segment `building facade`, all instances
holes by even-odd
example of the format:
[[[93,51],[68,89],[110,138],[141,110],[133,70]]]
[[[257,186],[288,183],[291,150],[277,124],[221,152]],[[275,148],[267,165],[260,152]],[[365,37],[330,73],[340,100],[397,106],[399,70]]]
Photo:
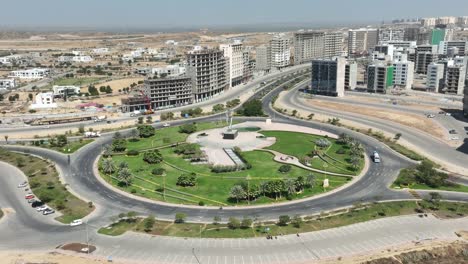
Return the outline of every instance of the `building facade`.
[[[280,69],[286,67],[290,65],[291,50],[291,46],[290,39],[286,36],[282,34],[278,34],[273,37],[270,41],[271,55],[271,67],[273,68]]]
[[[365,29],[349,30],[348,35],[348,55],[356,55],[368,53],[372,49],[378,44],[378,29],[369,29]]]
[[[428,66],[427,75],[427,88],[429,91],[436,92],[440,92],[444,86],[444,68],[445,68],[443,64],[433,63],[432,63]]]
[[[16,80],[14,79],[0,79],[0,89],[12,89],[16,88]]]
[[[381,63],[370,65],[369,64],[367,72],[367,91],[371,93],[380,93],[384,94],[393,86],[394,66],[388,65]]]
[[[311,76],[311,85],[310,89],[311,93],[315,94],[331,96],[343,97],[345,88],[345,77],[346,59],[342,58],[338,58],[334,60],[313,60],[311,64],[312,64]]]
[[[404,41],[405,39],[405,30],[402,28],[382,28],[378,30],[378,37],[379,43],[383,43],[391,41]]]
[[[294,34],[294,62],[296,65],[311,61],[314,59],[330,59],[337,56],[340,56],[342,52],[343,35],[339,32],[308,31],[304,32],[298,32]]]
[[[394,70],[393,85],[402,89],[409,90],[412,88],[414,79],[414,63],[410,61],[406,60],[403,60],[399,61],[394,61],[393,64]]]
[[[439,53],[441,54],[448,55],[450,49],[453,48],[457,50],[458,52],[455,54],[453,55],[463,56],[468,55],[468,41],[443,41],[439,43]]]
[[[35,68],[33,69],[26,70],[12,71],[9,76],[10,77],[22,79],[41,79],[49,75],[49,70],[47,69],[43,69]]]
[[[209,99],[223,92],[229,88],[229,73],[228,62],[223,55],[223,51],[216,49],[203,49],[198,47],[188,53],[187,54],[187,74],[192,80],[192,85],[194,97],[194,102],[197,102]]]
[[[347,90],[353,90],[356,88],[357,82],[357,72],[358,66],[357,68],[357,63],[353,62],[347,62],[346,65],[345,70],[345,74],[344,89]]]
[[[462,95],[464,90],[465,82],[466,71],[465,66],[459,65],[451,65],[453,66],[448,66],[446,71],[445,87],[442,92],[460,95]]]
[[[186,105],[193,103],[192,79],[190,77],[186,77],[170,77],[166,78],[146,79],[145,82],[145,93],[148,97],[150,101],[152,109],[161,109]]]
[[[271,49],[269,45],[263,45],[256,48],[256,70],[259,71],[269,71],[271,68]]]
[[[224,52],[224,57],[229,61],[228,66],[229,64],[229,83],[230,87],[234,87],[242,83],[244,78],[244,51],[243,44],[239,41],[235,41],[234,43],[228,44],[224,44],[220,45],[220,49]]]
[[[468,119],[468,79],[466,80],[465,81],[464,97],[463,102],[463,113],[466,119],[467,117]]]

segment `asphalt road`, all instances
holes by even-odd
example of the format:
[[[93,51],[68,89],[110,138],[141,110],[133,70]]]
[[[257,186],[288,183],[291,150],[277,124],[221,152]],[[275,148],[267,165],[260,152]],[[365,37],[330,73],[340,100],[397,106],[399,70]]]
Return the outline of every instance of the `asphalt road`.
[[[245,216],[256,217],[262,220],[277,219],[279,215],[308,215],[343,207],[350,206],[356,203],[405,199],[414,199],[408,192],[391,190],[387,187],[393,182],[401,168],[414,164],[375,139],[346,129],[325,124],[293,119],[275,113],[274,122],[280,122],[311,127],[337,134],[345,132],[358,139],[364,145],[367,154],[376,149],[381,153],[383,163],[377,164],[371,163],[368,172],[353,184],[344,189],[318,198],[296,202],[292,204],[281,204],[262,207],[228,208],[223,209],[207,207],[182,207],[175,205],[167,205],[141,201],[114,191],[99,181],[93,173],[93,164],[100,154],[102,146],[111,142],[111,135],[105,136],[86,146],[79,151],[71,155],[71,163],[68,164],[66,155],[49,150],[29,147],[8,146],[9,149],[36,155],[46,158],[54,162],[59,167],[66,182],[70,185],[74,192],[84,199],[92,201],[98,208],[89,218],[89,228],[93,242],[106,249],[112,251],[112,238],[105,238],[95,234],[98,228],[110,223],[110,217],[122,212],[134,211],[143,215],[154,214],[159,218],[172,220],[176,212],[183,212],[187,214],[189,221],[198,222],[212,222],[213,216],[220,216],[224,222],[231,216],[241,217]],[[23,191],[16,188],[17,184],[24,180],[20,172],[8,165],[0,164],[0,206],[13,208],[16,213],[7,217],[5,221],[0,224],[0,249],[49,249],[63,243],[74,241],[84,241],[84,226],[73,229],[55,222],[36,214],[22,199]],[[468,194],[448,192],[440,192],[445,200],[468,201]],[[263,98],[264,111],[273,117],[273,111],[270,106],[270,101],[280,91],[274,91]],[[146,239],[135,239],[131,241],[134,247],[145,248],[152,244],[154,240]],[[197,122],[219,120],[223,115],[200,118]],[[428,191],[417,191],[423,197],[427,196]],[[174,123],[194,122],[191,120],[182,120]],[[243,251],[238,251],[237,256],[242,255]],[[272,249],[267,245],[264,250]],[[253,119],[247,118],[241,118],[247,121]],[[290,249],[297,248],[294,244]]]

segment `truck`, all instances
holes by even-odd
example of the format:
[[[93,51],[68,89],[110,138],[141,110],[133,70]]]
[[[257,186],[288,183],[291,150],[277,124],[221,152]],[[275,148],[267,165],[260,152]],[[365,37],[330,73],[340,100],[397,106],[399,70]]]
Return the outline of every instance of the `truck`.
[[[85,132],[84,135],[85,138],[94,138],[99,137],[101,136],[99,132],[94,132],[88,131],[90,132]]]
[[[372,157],[375,163],[380,163],[381,161],[379,153],[376,151],[374,151],[372,155]]]
[[[107,118],[107,116],[103,115],[101,116],[99,116],[95,117],[94,122],[101,122],[106,120]]]
[[[130,116],[133,117],[137,116],[142,115],[142,111],[138,110],[136,110],[132,112],[131,111]]]

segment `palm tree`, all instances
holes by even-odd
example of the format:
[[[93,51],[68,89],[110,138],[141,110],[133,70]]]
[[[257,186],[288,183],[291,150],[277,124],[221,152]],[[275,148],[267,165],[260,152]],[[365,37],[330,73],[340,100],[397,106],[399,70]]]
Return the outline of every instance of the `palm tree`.
[[[8,135],[6,135],[4,136],[6,143],[7,145],[8,143]]]
[[[284,184],[285,186],[286,191],[288,195],[292,195],[296,193],[296,184],[294,180],[290,179],[289,179],[287,180],[286,180]]]
[[[119,171],[121,171],[123,169],[128,168],[128,163],[124,161],[123,161],[119,163],[118,168],[119,166]]]
[[[236,199],[236,203],[238,203],[240,199],[244,199],[246,197],[246,193],[244,189],[240,185],[236,185],[232,187],[230,191],[230,197]]]
[[[119,171],[118,176],[119,181],[125,183],[127,187],[128,187],[132,180],[133,176],[128,168],[123,168]]]
[[[313,188],[315,186],[316,182],[316,178],[313,174],[309,174],[306,179],[306,185],[310,187],[311,188]]]
[[[112,149],[111,145],[107,144],[109,145],[104,145],[102,149],[103,149],[103,156],[106,157],[110,157],[112,154]]]
[[[360,158],[357,156],[352,156],[350,159],[351,164],[353,168],[354,169],[356,170],[359,166],[360,162]]]
[[[115,172],[116,168],[112,159],[113,158],[108,158],[103,160],[102,167],[103,171],[107,174],[113,174],[111,173]]]

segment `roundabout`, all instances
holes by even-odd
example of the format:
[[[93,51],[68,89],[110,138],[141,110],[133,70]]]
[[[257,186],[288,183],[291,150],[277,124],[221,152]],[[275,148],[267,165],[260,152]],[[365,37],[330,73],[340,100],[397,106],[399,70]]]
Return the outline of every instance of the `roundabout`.
[[[126,193],[158,201],[177,204],[207,206],[248,206],[263,205],[303,199],[327,192],[343,186],[360,173],[364,166],[364,149],[361,144],[349,137],[339,139],[339,136],[307,127],[287,124],[267,122],[243,122],[228,128],[222,123],[192,123],[188,134],[185,126],[176,126],[158,130],[149,137],[114,138],[109,146],[112,152],[105,151],[99,162],[100,176],[108,183]],[[223,134],[230,129],[239,132],[235,139],[223,139]],[[116,147],[117,143],[125,145],[125,149]]]

